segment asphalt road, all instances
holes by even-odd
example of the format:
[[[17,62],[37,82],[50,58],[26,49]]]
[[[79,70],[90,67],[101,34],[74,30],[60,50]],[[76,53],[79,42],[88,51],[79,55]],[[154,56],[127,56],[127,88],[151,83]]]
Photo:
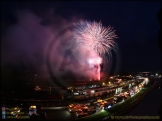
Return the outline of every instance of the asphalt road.
[[[38,114],[41,112],[46,112],[46,119],[60,120],[64,120],[68,121],[69,119],[69,121],[73,119],[76,119],[77,118],[75,114],[76,113],[70,113],[67,108],[63,108],[61,109],[39,109],[37,110]],[[29,119],[30,118],[29,115],[29,109],[27,108],[22,108],[20,112],[21,113],[19,113],[17,118],[25,118]],[[6,114],[6,119],[16,118],[16,116],[14,115],[9,114],[11,113],[8,109],[6,112],[7,116]]]
[[[69,121],[77,118],[75,114],[76,113],[71,113],[67,110],[69,109],[61,109],[57,110],[42,110],[46,112],[46,116],[48,116],[45,118],[49,119],[58,120],[67,120],[65,121],[69,120]]]

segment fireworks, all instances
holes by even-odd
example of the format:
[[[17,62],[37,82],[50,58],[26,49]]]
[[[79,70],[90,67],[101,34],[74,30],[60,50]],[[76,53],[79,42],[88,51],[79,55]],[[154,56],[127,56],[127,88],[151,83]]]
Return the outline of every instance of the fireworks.
[[[109,59],[112,56],[111,51],[112,49],[116,51],[117,47],[117,45],[114,41],[114,38],[117,38],[117,35],[115,35],[115,30],[113,30],[113,27],[109,26],[107,28],[103,26],[101,22],[98,23],[96,22],[82,21],[76,25],[76,29],[74,29],[74,40],[70,42],[72,42],[72,50],[74,53],[81,48],[83,48],[87,50],[91,50],[94,51],[94,52],[105,60]]]

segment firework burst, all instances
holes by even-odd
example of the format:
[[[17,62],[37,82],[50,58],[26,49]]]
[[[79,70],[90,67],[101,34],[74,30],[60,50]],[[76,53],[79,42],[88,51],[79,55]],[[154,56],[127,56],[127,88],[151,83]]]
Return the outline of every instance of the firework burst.
[[[117,38],[117,35],[115,34],[115,30],[112,29],[114,28],[110,26],[106,27],[102,26],[102,23],[100,22],[98,23],[96,22],[83,21],[77,24],[75,29],[74,30],[74,40],[70,42],[72,42],[72,51],[75,52],[81,48],[82,48],[94,51],[96,53],[105,60],[107,60],[112,57],[111,51],[112,49],[116,51],[117,47],[117,45],[114,41],[114,38]]]

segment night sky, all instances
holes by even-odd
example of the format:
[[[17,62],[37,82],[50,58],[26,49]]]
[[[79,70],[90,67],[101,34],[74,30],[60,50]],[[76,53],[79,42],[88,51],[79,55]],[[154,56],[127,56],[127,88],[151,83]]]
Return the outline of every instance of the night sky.
[[[57,29],[57,23],[61,22],[63,26],[74,21],[76,22],[78,20],[83,19],[91,21],[101,21],[104,26],[110,25],[114,27],[119,38],[115,40],[118,45],[118,53],[120,56],[120,71],[132,72],[145,71],[160,71],[161,67],[161,57],[160,49],[158,43],[158,32],[160,28],[160,24],[158,22],[157,15],[161,8],[161,3],[157,1],[145,2],[117,2],[119,1],[111,2],[56,2],[13,2],[2,2],[1,7],[1,42],[2,52],[1,56],[2,60],[2,65],[7,64],[15,64],[20,65],[20,63],[26,64],[28,66],[36,64],[38,66],[42,64],[43,60],[40,53],[44,51],[42,49],[45,42],[42,38],[48,38],[48,27],[53,27],[53,29]],[[28,35],[22,34],[21,28],[17,27],[20,22],[25,14],[17,14],[24,10],[30,11],[31,13],[40,18],[39,21],[36,17],[36,21],[31,20],[30,22],[24,20],[21,25],[27,22],[26,26],[28,30],[27,31]],[[36,45],[31,45],[33,39],[30,41],[24,37],[33,38],[33,37],[38,38],[40,35],[40,41],[35,41],[33,42]],[[22,35],[23,43],[17,39],[13,39],[16,34]],[[29,28],[27,26],[38,26],[41,25],[37,31],[33,29],[37,27]],[[37,59],[33,59],[36,55]],[[40,23],[36,24],[37,20]],[[46,33],[44,36],[41,34]],[[36,52],[39,51],[39,54]],[[38,46],[35,48],[37,44]],[[30,55],[27,54],[30,53]]]

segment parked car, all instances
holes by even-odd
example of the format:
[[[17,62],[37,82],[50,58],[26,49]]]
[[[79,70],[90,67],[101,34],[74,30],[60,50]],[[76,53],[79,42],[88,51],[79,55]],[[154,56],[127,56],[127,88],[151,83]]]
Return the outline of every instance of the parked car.
[[[96,109],[88,109],[87,112],[89,115],[94,114],[96,111]]]
[[[106,110],[112,107],[113,105],[113,103],[108,103],[104,105],[104,110]]]
[[[78,118],[79,113],[80,114],[84,112],[80,109],[76,111],[76,115]]]
[[[19,114],[21,108],[17,107],[13,108],[9,111],[11,111],[11,115],[15,115],[15,117],[18,113]]]
[[[84,117],[90,115],[87,113],[79,113],[78,118]]]
[[[114,102],[113,103],[115,104],[120,102],[124,100],[124,96],[114,96]]]
[[[81,105],[80,108],[81,109],[84,111],[87,111],[88,109],[88,107],[84,105]]]

